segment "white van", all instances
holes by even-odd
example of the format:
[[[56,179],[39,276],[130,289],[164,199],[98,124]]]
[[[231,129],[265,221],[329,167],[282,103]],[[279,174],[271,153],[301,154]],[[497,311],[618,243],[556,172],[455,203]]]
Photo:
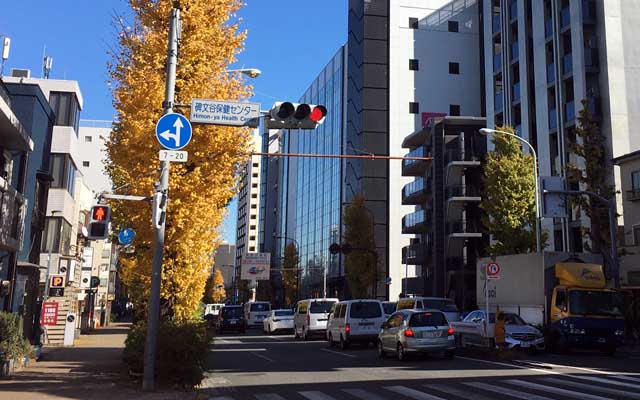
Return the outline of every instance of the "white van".
[[[295,338],[302,338],[307,341],[313,335],[319,335],[325,338],[329,312],[331,311],[333,305],[339,301],[337,298],[320,298],[318,299],[312,299],[300,300],[297,304],[294,319],[294,334]]]
[[[386,318],[385,312],[381,301],[370,299],[362,299],[358,300],[350,300],[336,303],[329,317],[327,328],[327,339],[331,348],[338,342],[341,349],[346,349],[351,343],[358,342],[366,344],[371,343],[376,343],[382,325]]]
[[[271,309],[271,303],[263,301],[258,301],[254,302],[249,302],[244,304],[244,313],[245,323],[247,327],[263,327],[263,320],[269,317]]]
[[[211,315],[218,316],[220,311],[224,305],[225,304],[219,303],[215,303],[211,304],[206,304],[205,307],[204,315]]]
[[[460,313],[455,303],[450,298],[432,297],[412,297],[410,298],[401,298],[397,303],[397,311],[405,309],[425,309],[438,310],[444,313],[449,322],[453,322],[460,321]]]

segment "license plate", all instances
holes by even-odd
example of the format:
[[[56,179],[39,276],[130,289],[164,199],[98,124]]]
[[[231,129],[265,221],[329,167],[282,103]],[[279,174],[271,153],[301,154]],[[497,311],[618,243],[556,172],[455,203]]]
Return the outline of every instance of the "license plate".
[[[319,319],[316,321],[321,322],[327,321],[327,319]]]
[[[372,322],[361,322],[360,321],[359,326],[372,326],[375,324]]]
[[[598,338],[597,341],[599,343],[606,343],[606,338]]]
[[[235,325],[237,321],[235,320],[230,320],[230,324],[234,325],[234,323]]]
[[[528,342],[523,342],[525,341],[521,342],[520,346],[523,348],[528,348],[530,347],[530,343]]]
[[[423,337],[441,337],[440,332],[423,332]]]

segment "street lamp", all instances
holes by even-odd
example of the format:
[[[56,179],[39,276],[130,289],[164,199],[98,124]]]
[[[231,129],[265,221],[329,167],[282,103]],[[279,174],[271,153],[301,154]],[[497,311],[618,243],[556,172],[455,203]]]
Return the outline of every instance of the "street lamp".
[[[255,78],[261,75],[261,70],[260,70],[256,68],[249,68],[245,69],[234,69],[222,71],[226,73],[233,72],[237,72],[248,76],[251,78]]]
[[[509,132],[503,131],[487,128],[482,128],[479,130],[482,135],[486,136],[492,133],[495,134],[502,134],[513,137],[518,140],[526,144],[530,149],[532,153],[534,161],[533,164],[534,169],[535,199],[536,223],[536,252],[539,253],[541,252],[541,243],[540,220],[539,193],[538,176],[538,167],[537,156],[536,152],[534,148],[529,142],[522,138],[516,135]]]

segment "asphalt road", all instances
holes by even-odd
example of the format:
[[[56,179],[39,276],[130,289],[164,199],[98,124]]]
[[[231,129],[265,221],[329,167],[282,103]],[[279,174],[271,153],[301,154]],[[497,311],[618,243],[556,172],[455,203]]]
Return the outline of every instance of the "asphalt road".
[[[347,351],[331,348],[322,340],[305,342],[295,340],[292,335],[267,336],[256,330],[250,330],[245,335],[227,334],[217,337],[211,347],[209,358],[209,370],[203,388],[210,400],[272,400],[295,399],[319,400],[356,399],[372,400],[391,399],[437,400],[470,399],[477,400],[500,399],[527,399],[538,400],[561,399],[599,400],[604,399],[640,399],[640,359],[624,355],[610,357],[586,353],[564,356],[541,354],[517,361],[496,362],[462,356],[447,360],[439,356],[417,357],[401,363],[392,357],[379,359],[375,348],[353,346]]]

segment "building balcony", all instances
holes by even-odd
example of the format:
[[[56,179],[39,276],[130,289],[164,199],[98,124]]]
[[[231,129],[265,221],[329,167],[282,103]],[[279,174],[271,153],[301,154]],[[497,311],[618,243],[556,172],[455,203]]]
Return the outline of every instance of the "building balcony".
[[[472,201],[476,200],[479,201],[481,200],[480,195],[481,197],[480,190],[474,185],[450,185],[445,188],[446,199],[450,200],[459,199],[463,200],[465,199],[469,199]]]
[[[564,104],[564,114],[565,122],[570,122],[575,120],[575,103],[573,100],[569,102]]]
[[[18,251],[24,234],[24,221],[26,210],[26,201],[24,196],[8,185],[4,178],[0,177],[0,250],[12,252]]]
[[[572,72],[573,63],[572,58],[572,54],[570,53],[563,56],[563,75],[571,74]]]
[[[464,171],[470,168],[479,168],[481,165],[481,157],[472,152],[466,152],[462,153],[458,150],[448,150],[445,154],[445,164],[446,168],[445,173],[445,183],[456,183],[460,182],[460,177]]]
[[[516,83],[512,86],[512,100],[513,102],[517,102],[520,101],[521,97],[520,90],[520,82]]]
[[[502,54],[500,53],[498,53],[494,55],[493,59],[493,63],[494,73],[498,73],[501,72],[502,68]]]
[[[569,27],[571,22],[570,9],[569,7],[565,7],[561,12],[561,29],[563,29]]]
[[[0,79],[0,142],[4,148],[9,150],[26,151],[32,151],[34,147],[34,143],[29,134],[24,128],[14,113],[11,107],[11,101],[8,92]]]
[[[493,34],[500,33],[501,31],[501,15],[499,14],[492,16],[492,32]]]
[[[635,189],[631,190],[628,190],[627,193],[627,200],[630,201],[639,201],[640,199],[640,189]]]
[[[446,225],[447,231],[447,235],[452,236],[464,237],[464,235],[471,235],[468,237],[481,237],[482,235],[479,224],[474,221],[469,221],[457,220],[459,221],[448,222]]]
[[[425,264],[426,258],[431,255],[432,249],[431,242],[424,243],[420,242],[403,247],[402,254],[403,252],[403,264],[416,265],[421,265]]]
[[[555,82],[555,63],[549,63],[551,64],[547,64],[547,83],[549,84]]]
[[[432,160],[402,160],[402,172],[403,176],[419,176],[423,175],[427,168],[430,164]],[[424,146],[420,146],[406,154],[405,157],[431,157]]]
[[[427,201],[430,190],[431,185],[427,184],[424,178],[420,177],[415,180],[407,184],[403,187],[402,194],[402,205],[416,205],[425,203]]]
[[[551,17],[548,17],[545,21],[545,39],[549,39],[552,37],[553,33],[553,22]]]
[[[558,125],[557,120],[557,113],[555,108],[551,110],[550,110],[548,114],[549,118],[549,128],[550,130],[554,130],[557,129]]]
[[[427,233],[429,229],[429,224],[430,222],[427,217],[427,212],[424,210],[419,210],[407,215],[402,218],[402,234],[418,234]]]

